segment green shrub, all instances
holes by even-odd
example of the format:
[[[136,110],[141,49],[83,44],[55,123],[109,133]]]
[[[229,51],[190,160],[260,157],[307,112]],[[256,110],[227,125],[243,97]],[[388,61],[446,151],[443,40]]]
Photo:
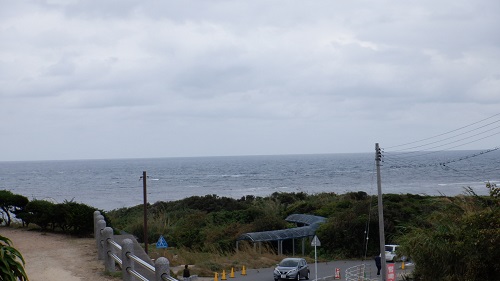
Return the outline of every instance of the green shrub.
[[[24,219],[27,223],[32,223],[38,225],[42,230],[46,230],[50,225],[54,230],[55,226],[54,221],[55,221],[55,217],[54,213],[56,205],[51,202],[43,200],[34,200],[29,202],[26,206],[26,211],[27,213]]]
[[[405,255],[409,255],[416,265],[415,270],[415,277],[419,280],[468,280],[472,281],[487,280],[496,280],[500,274],[500,252],[498,248],[500,241],[500,209],[498,205],[484,208],[482,207],[483,198],[468,196],[448,199],[449,206],[429,217],[429,227],[412,227],[406,235],[400,237],[401,250]]]
[[[93,218],[93,214],[96,208],[87,205],[82,203],[78,203],[71,201],[66,201],[62,204],[59,204],[62,211],[62,215],[64,216],[66,228],[67,231],[72,234],[82,236],[86,236],[92,234],[94,225]]]
[[[10,214],[22,213],[29,200],[25,196],[14,194],[10,191],[6,190],[0,190],[0,208],[7,218],[6,223],[8,227],[11,223],[12,219]]]
[[[33,200],[26,205],[25,212],[20,214],[21,218],[27,223],[32,223],[37,225],[44,230],[50,227],[53,231],[58,227],[64,232],[70,234],[81,236],[87,236],[93,234],[93,213],[97,209],[82,203],[77,203],[72,201],[68,201],[58,204],[43,200]]]

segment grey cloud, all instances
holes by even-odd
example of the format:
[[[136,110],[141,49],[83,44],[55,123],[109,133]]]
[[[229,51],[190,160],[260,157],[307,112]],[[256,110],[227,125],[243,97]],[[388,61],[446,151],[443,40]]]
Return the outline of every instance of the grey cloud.
[[[33,130],[40,142],[25,142],[46,152],[31,151],[20,158],[40,157],[51,158],[50,134],[62,139],[57,144],[62,146],[65,141],[88,142],[90,147],[107,146],[119,139],[128,140],[108,154],[102,148],[98,154],[111,157],[125,153],[142,141],[136,134],[147,133],[152,135],[151,150],[161,150],[162,156],[271,153],[335,152],[333,147],[346,146],[342,151],[361,151],[371,139],[370,132],[379,129],[397,139],[411,135],[411,130],[405,131],[404,124],[411,124],[419,134],[427,134],[426,122],[442,121],[447,128],[465,121],[459,111],[477,111],[477,119],[498,109],[498,66],[500,55],[497,33],[499,4],[495,1],[420,1],[416,2],[330,1],[295,2],[285,1],[107,1],[50,1],[9,2],[0,12],[0,119],[16,120],[15,124],[2,124],[0,128],[10,133],[1,146],[13,145],[21,139],[31,138],[27,131]],[[180,152],[158,147],[158,142],[186,146]],[[202,148],[193,140],[202,137],[209,143]],[[243,140],[252,143],[246,147],[239,144]],[[349,135],[351,141],[338,136]],[[71,132],[72,138],[60,132]],[[95,138],[99,134],[107,139]]]

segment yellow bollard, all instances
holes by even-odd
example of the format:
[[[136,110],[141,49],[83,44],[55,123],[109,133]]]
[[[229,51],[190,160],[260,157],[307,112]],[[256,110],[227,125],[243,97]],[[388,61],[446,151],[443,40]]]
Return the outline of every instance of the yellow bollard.
[[[402,268],[404,271],[405,267],[405,261],[402,261]]]
[[[214,281],[218,281],[218,274],[219,273],[215,272],[214,279]]]
[[[230,278],[235,278],[234,271],[234,267],[231,268]]]
[[[221,280],[227,280],[225,270],[223,270]]]
[[[242,271],[241,275],[246,275],[246,269],[244,265],[242,267]]]

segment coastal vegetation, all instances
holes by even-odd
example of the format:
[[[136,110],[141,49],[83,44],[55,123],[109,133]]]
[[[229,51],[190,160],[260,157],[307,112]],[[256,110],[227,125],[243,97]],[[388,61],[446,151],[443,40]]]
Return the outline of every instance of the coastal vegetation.
[[[324,260],[359,258],[370,260],[379,253],[377,198],[361,191],[343,194],[329,193],[308,194],[304,193],[274,193],[266,197],[245,196],[237,199],[213,195],[195,196],[176,201],[158,202],[148,205],[148,241],[155,242],[162,235],[168,242],[169,248],[165,250],[152,248],[152,255],[163,255],[171,260],[172,265],[185,264],[196,264],[194,274],[209,275],[219,269],[242,266],[255,267],[272,266],[278,259],[276,242],[266,243],[258,254],[249,243],[240,242],[240,250],[236,252],[236,240],[244,233],[297,227],[284,219],[289,215],[298,213],[322,216],[327,219],[318,229],[316,233],[322,243],[318,255]],[[399,255],[408,257],[416,264],[413,276],[414,280],[495,280],[494,276],[500,276],[500,253],[497,248],[500,243],[500,190],[493,184],[487,184],[490,196],[479,196],[471,188],[465,188],[462,195],[450,197],[409,194],[383,194],[386,244],[401,244]],[[43,229],[57,230],[80,235],[92,233],[92,221],[94,208],[70,201],[59,204],[35,200],[20,206],[0,197],[1,210],[8,210],[25,224],[35,224]],[[131,233],[144,242],[143,215],[143,205],[133,207],[117,209],[105,213],[106,218],[115,230]],[[284,255],[291,255],[295,249],[301,249],[300,240],[284,241]],[[306,242],[305,257],[314,257],[314,249]],[[4,213],[5,223],[10,220]],[[4,191],[1,195],[12,196]]]
[[[28,278],[24,269],[25,262],[20,252],[12,246],[11,240],[7,238],[0,235],[0,280],[5,281],[27,281]]]
[[[80,236],[90,236],[93,232],[93,214],[96,208],[89,206],[85,204],[67,200],[62,203],[55,203],[44,200],[35,200],[29,201],[25,196],[14,194],[10,191],[6,190],[0,190],[0,226],[2,223],[9,227],[12,223],[14,218],[24,226],[28,226],[33,224],[44,230],[50,229],[53,231],[58,230],[70,234]]]
[[[410,254],[412,259],[416,264],[414,275],[417,280],[499,280],[500,272],[500,252],[498,248],[500,244],[500,189],[494,184],[487,183],[486,187],[490,190],[488,197],[477,196],[472,189],[467,188],[467,193],[471,196],[462,196],[442,199],[442,203],[438,210],[429,214],[423,224],[407,226],[399,236],[398,240],[402,246],[403,253]]]
[[[364,192],[307,194],[302,193],[274,193],[267,197],[244,196],[238,200],[215,195],[197,196],[170,202],[158,202],[148,207],[148,241],[156,241],[160,235],[164,236],[172,248],[169,253],[183,252],[184,259],[193,259],[201,253],[216,253],[222,257],[228,257],[223,265],[211,263],[212,270],[234,266],[236,252],[235,241],[243,233],[296,227],[284,220],[289,214],[300,213],[327,217],[327,221],[320,226],[316,233],[323,246],[318,248],[320,257],[324,259],[341,259],[360,258],[370,260],[379,253],[377,198]],[[464,194],[452,197],[409,194],[383,194],[386,244],[401,244],[400,255],[409,257],[416,265],[412,280],[493,280],[500,275],[500,253],[497,248],[500,243],[500,206],[499,189],[493,184],[487,184],[490,196],[479,196],[470,188],[464,188]],[[123,230],[143,239],[143,208],[139,206],[114,210],[107,213],[115,228]],[[299,242],[285,241],[284,250],[286,255],[291,255],[294,248],[299,249]],[[277,243],[266,244],[266,254],[277,256]],[[314,257],[314,249],[306,243],[306,256]],[[267,266],[276,263],[271,257]],[[250,260],[259,260],[258,255]],[[248,247],[246,255],[252,250]]]

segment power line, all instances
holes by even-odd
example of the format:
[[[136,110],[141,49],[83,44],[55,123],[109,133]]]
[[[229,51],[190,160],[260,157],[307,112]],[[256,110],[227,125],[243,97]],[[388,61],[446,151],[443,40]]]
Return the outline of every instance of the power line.
[[[494,148],[477,152],[472,154],[457,158],[445,161],[429,163],[413,164],[408,164],[408,161],[404,160],[409,157],[396,158],[396,157],[392,158],[392,157],[386,158],[383,151],[383,162],[396,163],[393,167],[396,168],[420,168],[436,166],[445,166],[445,165],[462,161],[489,153],[500,149],[500,146]],[[428,153],[424,153],[418,156],[422,156],[438,152],[430,152]]]
[[[394,152],[398,152],[412,149],[419,148],[438,143],[448,140],[453,139],[459,136],[465,135],[469,133],[480,129],[491,125],[492,124],[500,122],[500,120],[498,120],[493,122],[477,128],[465,132],[440,140],[421,145],[411,147],[404,149],[399,150],[395,150]],[[453,143],[459,142],[464,140],[470,138],[484,134],[496,129],[500,128],[500,126],[497,126],[497,127],[487,130],[471,136],[466,137],[462,139],[444,144],[439,146],[433,147],[426,149],[427,150],[435,148],[440,147]],[[500,134],[500,131],[499,133],[498,133],[492,135]]]
[[[496,136],[500,134],[500,127],[498,124],[500,121],[500,113],[497,114],[454,130],[431,137],[395,146],[391,146],[385,149],[381,149],[381,162],[389,169],[394,169],[399,172],[398,169],[423,169],[431,167],[438,167],[444,171],[458,173],[463,176],[474,179],[474,181],[486,182],[488,181],[479,179],[475,176],[471,176],[468,170],[461,171],[455,168],[453,164],[465,161],[474,158],[499,150],[500,146],[489,149],[478,151],[472,151],[466,155],[460,156],[455,155],[455,157],[450,159],[451,154],[443,153],[452,150]],[[422,157],[431,154],[440,155],[435,157]],[[392,148],[400,148],[391,152]],[[487,173],[491,176],[493,174]],[[482,169],[483,172],[487,172]]]
[[[466,173],[463,171],[458,170],[451,167],[447,165],[443,165],[442,168],[443,170],[447,170],[448,169],[453,171],[459,174],[475,180],[481,182],[489,182],[486,180],[480,179],[476,177]]]
[[[451,133],[456,132],[475,125],[481,123],[485,121],[493,118],[500,115],[500,113],[498,113],[494,115],[476,122],[470,124],[453,130],[440,134],[430,137],[415,141],[407,143],[389,147],[387,147],[387,149],[398,148],[396,147],[401,147],[417,143],[429,140],[446,135]],[[492,122],[494,123],[498,122],[497,120],[496,122]]]
[[[489,182],[495,178],[488,178],[482,179],[475,176],[471,174],[469,170],[460,170],[454,167],[453,168],[453,164],[473,158],[481,156],[495,151],[500,150],[500,146],[494,148],[477,152],[471,154],[456,158],[443,161],[438,161],[430,163],[429,162],[423,163],[412,163],[415,161],[408,161],[404,159],[395,158],[391,157],[382,157],[384,163],[391,164],[386,168],[391,169],[413,169],[411,170],[428,168],[430,167],[439,168],[446,172],[451,172],[456,173],[467,178],[473,179],[475,181],[485,183]],[[489,170],[481,169],[481,171],[486,175],[492,175],[491,172],[500,171],[500,168],[487,169]]]
[[[456,148],[464,146],[487,138],[500,134],[500,132],[498,132],[487,136],[464,143],[444,149],[440,150],[423,150],[419,151],[403,152],[398,154],[401,155],[405,155],[405,157],[400,157],[403,158],[418,157],[441,152],[446,151],[452,150]],[[471,137],[467,137],[467,138],[441,145],[430,148],[428,149],[433,149],[442,147],[456,143],[461,142]],[[422,153],[423,151],[427,151],[426,153]],[[473,137],[475,136],[470,136]],[[390,151],[389,154],[391,153]]]

